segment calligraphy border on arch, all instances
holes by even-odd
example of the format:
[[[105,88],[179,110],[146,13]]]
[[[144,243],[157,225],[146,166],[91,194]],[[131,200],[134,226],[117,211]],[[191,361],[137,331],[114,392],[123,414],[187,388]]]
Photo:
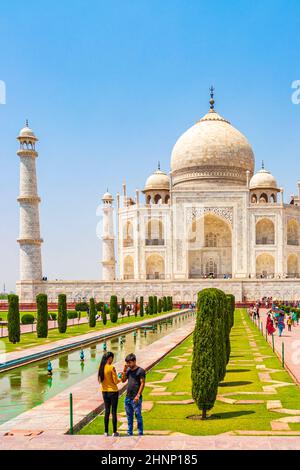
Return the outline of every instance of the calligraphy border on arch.
[[[187,222],[191,222],[195,219],[201,217],[206,214],[213,214],[222,218],[232,226],[233,224],[233,209],[229,207],[203,207],[199,208],[191,207],[187,209]]]

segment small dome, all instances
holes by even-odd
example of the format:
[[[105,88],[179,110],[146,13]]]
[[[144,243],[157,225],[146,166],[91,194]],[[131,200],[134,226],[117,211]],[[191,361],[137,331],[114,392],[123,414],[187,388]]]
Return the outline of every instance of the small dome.
[[[272,174],[268,171],[263,168],[259,171],[251,178],[250,183],[250,189],[254,189],[258,188],[263,189],[278,189],[276,180]]]
[[[113,196],[107,191],[102,197],[103,202],[104,201],[106,200],[111,201],[113,200]]]
[[[165,190],[169,191],[170,187],[170,180],[168,175],[159,169],[158,169],[151,175],[150,175],[146,181],[144,191],[155,190]]]
[[[18,138],[29,138],[34,140],[38,140],[35,135],[33,131],[28,125],[28,121],[26,119],[26,122],[25,127],[21,129],[19,134]]]

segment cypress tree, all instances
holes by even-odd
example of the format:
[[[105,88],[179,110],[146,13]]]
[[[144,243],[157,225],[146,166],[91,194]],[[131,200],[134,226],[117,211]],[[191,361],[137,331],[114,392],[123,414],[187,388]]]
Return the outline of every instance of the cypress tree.
[[[136,298],[135,303],[135,309],[134,313],[135,317],[137,317],[138,309],[138,298]]]
[[[233,327],[234,323],[234,319],[235,303],[235,296],[231,294],[228,294],[227,297],[230,298],[230,330]]]
[[[68,320],[67,313],[67,306],[66,295],[64,294],[59,294],[58,297],[58,319],[57,317],[58,325],[58,329],[60,333],[65,333],[67,329],[67,318]]]
[[[231,322],[231,300],[229,296],[226,296],[226,310],[225,321],[226,341],[226,364],[228,364],[230,357],[231,349],[230,338],[230,334],[231,326],[230,328]]]
[[[218,363],[219,371],[219,381],[223,381],[225,377],[226,371],[227,360],[226,341],[226,319],[225,319],[227,312],[227,306],[226,297],[225,293],[221,290],[215,289],[218,301],[218,306],[216,310],[216,324],[217,346]]]
[[[90,298],[89,305],[90,306],[89,311],[89,326],[92,328],[96,326],[96,309],[95,302],[94,298]]]
[[[158,300],[158,309],[157,307],[158,313],[160,313],[162,312],[162,300],[160,297]]]
[[[152,315],[153,313],[153,296],[149,296],[148,301],[148,314]]]
[[[125,313],[126,307],[125,300],[126,299],[122,298],[121,303],[121,313],[120,311],[122,318]]]
[[[173,310],[173,300],[171,295],[170,298],[170,310]]]
[[[217,342],[218,340],[215,329],[216,325],[216,312],[219,307],[219,297],[217,293],[217,289],[203,289],[198,295],[196,324],[193,336],[193,349],[192,372],[192,395],[199,409],[202,410],[202,419],[206,419],[207,410],[213,408],[217,395],[219,379],[219,373],[217,349]]]
[[[163,298],[163,311],[166,312],[168,311],[168,308],[167,299],[165,295]]]
[[[112,294],[110,301],[110,319],[112,323],[116,323],[118,319],[118,307],[117,296],[113,295]]]
[[[153,299],[153,313],[156,314],[157,314],[158,310],[157,296],[154,296]]]
[[[47,295],[41,293],[36,296],[37,312],[37,337],[40,338],[47,338],[48,334],[48,306]]]
[[[140,315],[141,317],[144,316],[144,299],[142,295],[140,298]]]
[[[104,307],[102,314],[101,312],[102,321],[103,325],[106,325],[107,321],[107,315],[106,310]]]
[[[19,303],[19,299],[18,295],[14,294],[9,294],[8,297],[8,313],[7,317],[8,325],[8,335],[9,341],[13,343],[14,344],[18,342],[20,342],[20,322]]]

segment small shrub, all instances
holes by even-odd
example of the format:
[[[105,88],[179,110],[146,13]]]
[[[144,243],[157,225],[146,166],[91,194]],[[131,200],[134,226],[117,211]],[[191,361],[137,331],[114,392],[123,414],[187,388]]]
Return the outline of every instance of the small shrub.
[[[78,318],[78,312],[75,310],[69,310],[67,313],[68,320],[69,319],[74,319]]]
[[[21,323],[24,325],[33,324],[35,320],[35,319],[34,315],[30,314],[24,314],[21,319]]]

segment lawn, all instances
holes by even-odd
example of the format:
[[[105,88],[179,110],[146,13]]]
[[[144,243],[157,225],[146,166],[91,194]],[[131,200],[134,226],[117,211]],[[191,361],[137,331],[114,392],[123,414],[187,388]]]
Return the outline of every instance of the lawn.
[[[146,314],[142,317],[138,316],[136,317],[132,316],[130,317],[124,316],[123,319],[120,315],[117,323],[111,323],[109,320],[106,325],[103,325],[102,321],[97,321],[95,328],[91,328],[88,323],[76,325],[76,319],[74,320],[75,324],[74,326],[68,326],[66,333],[63,334],[59,332],[57,328],[48,330],[48,338],[37,338],[36,333],[23,333],[21,336],[21,340],[18,344],[13,344],[9,342],[7,337],[1,338],[3,348],[3,344],[6,352],[9,352],[21,350],[32,347],[57,341],[62,339],[74,337],[80,335],[97,331],[100,331],[117,326],[134,323],[148,319],[154,319],[158,316],[172,312],[163,312],[156,315],[148,315]]]
[[[166,434],[181,433],[193,435],[213,435],[229,432],[236,434],[240,432],[272,432],[271,421],[290,416],[285,413],[277,412],[267,409],[267,401],[280,400],[283,408],[298,409],[300,414],[300,391],[288,374],[283,368],[264,338],[248,318],[244,309],[235,311],[235,324],[231,334],[231,356],[224,382],[219,385],[218,398],[214,407],[209,413],[209,419],[205,421],[200,420],[200,412],[195,404],[183,404],[182,400],[191,400],[191,381],[192,337],[190,337],[153,368],[147,375],[147,383],[161,380],[168,371],[178,374],[171,382],[161,382],[155,386],[164,387],[156,392],[154,387],[146,386],[143,396],[145,407],[152,407],[151,411],[144,411],[144,419],[145,433],[151,434],[151,431],[160,431]],[[264,391],[262,387],[271,385],[270,381],[260,381],[259,372],[264,372],[264,367],[277,370],[270,374],[272,380],[284,381],[286,385],[276,389],[271,394],[255,393]],[[103,424],[103,416],[99,416],[79,432],[83,434],[100,434],[104,433]],[[124,401],[123,396],[120,400],[119,413],[119,421],[121,434],[126,431],[126,422],[124,414]],[[279,426],[287,426],[287,430],[300,431],[300,423],[290,423]],[[255,347],[249,343],[249,338],[243,320],[250,330],[252,337],[250,341],[256,343]],[[234,400],[236,403],[226,403],[220,400]],[[253,401],[242,404],[236,401]],[[252,403],[259,400],[264,402],[260,403]],[[278,425],[273,423],[273,429]],[[158,372],[166,368],[165,372]],[[188,418],[192,416],[197,419]]]

